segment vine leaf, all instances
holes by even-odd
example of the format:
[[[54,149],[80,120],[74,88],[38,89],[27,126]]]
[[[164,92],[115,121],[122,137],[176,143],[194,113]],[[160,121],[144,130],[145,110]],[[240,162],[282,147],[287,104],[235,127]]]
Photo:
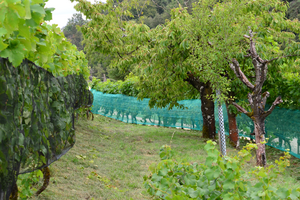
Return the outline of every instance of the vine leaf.
[[[8,46],[8,45],[4,43],[0,40],[0,51],[1,51],[7,48]]]

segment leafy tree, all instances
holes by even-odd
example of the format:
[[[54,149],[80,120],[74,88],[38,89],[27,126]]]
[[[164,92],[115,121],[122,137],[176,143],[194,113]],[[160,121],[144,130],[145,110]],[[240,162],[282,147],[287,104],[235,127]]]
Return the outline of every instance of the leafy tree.
[[[72,44],[76,45],[77,49],[80,51],[84,49],[84,45],[82,43],[83,38],[80,30],[78,30],[77,26],[79,26],[79,27],[85,24],[87,21],[82,18],[82,14],[76,13],[74,13],[71,19],[68,19],[68,21],[67,25],[62,28],[63,31],[65,36]]]
[[[128,19],[133,19],[138,22],[139,22],[143,21],[148,27],[153,28],[161,24],[164,24],[166,20],[170,20],[171,16],[170,12],[172,8],[177,8],[180,4],[187,8],[189,13],[192,11],[192,4],[197,1],[195,0],[175,0],[177,1],[171,0],[141,0],[136,2],[138,3],[130,10],[133,16]]]
[[[174,106],[180,106],[176,101],[185,99],[195,94],[195,91],[192,86],[185,81],[187,77],[187,70],[184,70],[185,75],[181,77],[175,85],[170,78],[166,88],[160,89],[165,83],[157,82],[160,78],[161,82],[165,77],[159,78],[158,79],[152,75],[144,72],[137,68],[136,64],[139,63],[142,67],[149,66],[149,57],[155,50],[158,46],[154,40],[154,38],[159,37],[163,27],[159,27],[152,31],[146,26],[142,24],[136,24],[135,22],[122,20],[123,15],[131,17],[133,16],[128,11],[135,2],[133,1],[124,1],[116,6],[113,1],[108,1],[106,4],[100,3],[95,6],[85,1],[80,1],[81,3],[76,6],[77,9],[83,11],[86,16],[92,19],[87,26],[82,28],[84,35],[87,44],[93,44],[86,46],[87,51],[94,52],[107,53],[116,55],[118,59],[114,59],[111,65],[117,65],[121,66],[120,69],[132,71],[134,66],[141,74],[141,79],[142,87],[145,87],[140,94],[140,98],[147,97],[151,97],[150,106],[164,107],[169,106],[170,109]],[[205,115],[203,132],[205,137],[215,138],[214,111],[214,103],[211,98],[206,105],[204,99],[203,108],[207,107],[204,111]],[[209,82],[208,84],[204,83],[201,89],[204,91],[202,97],[207,99],[206,95],[213,90],[209,87],[208,87],[204,89],[205,84],[209,86]],[[161,58],[161,60],[156,59],[158,64],[165,65],[166,58]],[[156,81],[157,85],[149,85],[149,89],[147,86],[154,78]],[[114,11],[107,14],[99,12],[103,10],[112,10]],[[160,76],[165,76],[161,70],[154,73]],[[179,54],[175,55],[177,59],[182,55],[178,52]],[[207,111],[212,116],[207,116]],[[166,91],[170,92],[166,96]],[[116,15],[121,17],[115,17]],[[181,86],[178,88],[178,84]]]
[[[287,18],[293,20],[291,19],[296,19],[296,17],[299,21],[300,17],[300,12],[299,14],[300,8],[300,2],[298,0],[294,0],[292,1],[288,1],[290,2],[289,6],[290,4],[287,14]]]

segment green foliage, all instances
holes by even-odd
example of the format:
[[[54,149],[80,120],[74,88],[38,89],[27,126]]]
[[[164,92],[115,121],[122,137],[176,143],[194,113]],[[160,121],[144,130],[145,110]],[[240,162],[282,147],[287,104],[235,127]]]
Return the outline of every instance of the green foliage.
[[[216,148],[216,142],[208,141],[204,148],[207,153],[206,161],[202,164],[182,162],[170,158],[166,160],[163,156],[163,160],[156,165],[149,168],[151,175],[143,177],[145,181],[144,185],[148,193],[156,199],[204,199],[271,199],[298,199],[300,196],[300,189],[294,190],[272,186],[272,182],[276,180],[279,174],[281,174],[289,164],[290,155],[287,153],[276,162],[276,166],[272,165],[264,168],[260,167],[256,167],[247,174],[243,169],[244,164],[252,158],[251,150],[257,148],[256,144],[247,144],[238,154],[238,156],[230,157],[221,157],[219,152]],[[163,148],[166,149],[165,145]]]
[[[113,55],[113,59],[109,65],[113,67],[117,67],[125,71],[131,71],[139,75],[141,92],[138,97],[143,98],[147,96],[151,98],[150,106],[164,107],[168,105],[171,107],[178,106],[178,102],[184,96],[194,95],[195,89],[186,81],[188,72],[203,82],[210,82],[214,89],[221,89],[223,93],[238,88],[235,92],[240,100],[245,98],[246,91],[239,81],[228,81],[228,77],[235,80],[235,76],[228,65],[228,61],[234,58],[242,62],[241,67],[246,75],[253,76],[254,72],[251,61],[245,59],[245,53],[248,48],[248,40],[242,36],[248,32],[249,25],[256,34],[255,38],[259,55],[266,59],[270,59],[284,54],[297,53],[297,48],[293,41],[295,34],[287,31],[300,32],[298,21],[289,21],[284,18],[287,7],[286,3],[276,0],[268,1],[264,0],[241,3],[240,1],[229,2],[225,1],[203,1],[193,4],[192,12],[182,7],[171,10],[171,20],[151,30],[146,25],[126,20],[134,15],[129,11],[140,3],[136,1],[124,1],[117,3],[110,1],[94,5],[82,0],[76,5],[76,9],[84,13],[91,21],[82,28],[87,46],[87,52],[99,52],[105,54]],[[272,68],[271,78],[278,70]],[[286,57],[277,62],[286,62]]]
[[[74,122],[73,118],[74,110],[90,103],[88,99],[91,97],[85,79],[89,78],[89,71],[84,53],[77,51],[76,47],[66,40],[65,36],[56,25],[48,25],[45,21],[51,21],[53,8],[44,8],[46,0],[5,0],[0,2],[0,81],[1,85],[0,94],[0,193],[6,195],[10,190],[19,173],[25,173],[50,164],[68,151],[75,144]],[[25,199],[32,194],[30,188],[28,177],[21,181],[21,187],[24,188],[21,193],[21,198]]]
[[[77,49],[80,51],[82,51],[84,49],[84,45],[82,43],[83,38],[82,34],[80,30],[80,26],[81,26],[88,22],[82,18],[82,14],[74,13],[71,19],[68,19],[68,22],[66,26],[64,26],[62,30],[65,36],[72,44],[76,45]]]
[[[134,76],[132,76],[123,81],[118,81],[116,82],[110,81],[108,78],[106,82],[102,82],[98,79],[94,78],[91,84],[91,88],[104,93],[115,94],[123,94],[129,96],[137,97],[137,96],[139,92],[137,85],[138,78]]]
[[[296,18],[297,19],[299,20],[300,18],[299,10],[300,8],[300,2],[297,0],[293,0],[293,1],[291,0],[290,3],[290,4],[287,14],[287,18],[291,19],[291,20]]]
[[[19,198],[22,200],[26,200],[34,195],[38,188],[37,187],[40,180],[43,179],[43,174],[41,170],[37,170],[30,173],[23,174],[18,176],[18,180],[17,182],[19,193]]]
[[[2,87],[0,89],[0,156],[0,188],[1,192],[11,186],[6,183],[13,181],[12,177],[16,178],[19,172],[25,172],[34,170],[45,165],[49,165],[69,150],[75,144],[75,135],[73,115],[75,110],[85,105],[91,104],[91,94],[87,89],[87,83],[82,75],[70,75],[66,77],[55,77],[49,72],[41,68],[36,66],[32,62],[25,60],[17,69],[6,59],[0,58],[0,83]]]
[[[167,145],[163,145],[160,150],[159,157],[160,155],[161,160],[163,160],[172,159],[174,154],[172,150],[171,151],[171,146]]]
[[[44,22],[52,20],[52,14],[53,8],[44,8],[46,0],[37,0],[33,1],[27,0],[22,1],[20,0],[15,1],[3,0],[0,5],[0,57],[4,58],[8,58],[11,63],[16,67],[20,65],[22,61],[26,58],[31,61],[57,76],[66,76],[70,74],[83,74],[86,79],[89,77],[89,71],[87,67],[87,63],[83,52],[78,52],[75,46],[68,42],[64,36],[64,35],[56,25],[49,25]]]

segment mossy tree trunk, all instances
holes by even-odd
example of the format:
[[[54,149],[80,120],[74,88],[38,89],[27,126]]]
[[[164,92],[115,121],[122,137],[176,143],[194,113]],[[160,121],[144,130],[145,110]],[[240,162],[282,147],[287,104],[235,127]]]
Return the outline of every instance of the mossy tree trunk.
[[[265,110],[266,101],[269,96],[269,92],[262,93],[262,88],[265,81],[267,77],[268,68],[267,64],[273,60],[264,60],[260,58],[256,51],[253,36],[253,32],[249,29],[250,36],[245,35],[244,37],[250,39],[250,48],[247,52],[249,53],[245,56],[252,58],[252,63],[254,67],[255,73],[255,84],[253,85],[244,74],[241,70],[238,62],[236,59],[232,59],[232,63],[229,64],[231,68],[235,74],[252,92],[248,94],[248,99],[251,109],[250,113],[244,108],[236,103],[233,102],[233,105],[241,112],[247,115],[254,123],[255,141],[258,147],[256,151],[256,158],[258,166],[266,166],[265,138],[265,120],[267,116],[271,114],[277,104],[283,103],[280,96],[276,98],[269,110]]]
[[[205,83],[201,82],[200,80],[191,73],[188,73],[188,78],[184,80],[187,81],[196,89],[200,92],[201,106],[202,115],[203,119],[203,126],[202,128],[203,138],[215,139],[216,135],[215,121],[214,108],[214,100],[210,97],[213,93],[213,91],[210,83],[209,82]]]
[[[210,95],[212,95],[213,90],[212,89],[210,86],[210,83],[206,83],[205,85],[204,83],[204,87],[200,93],[201,101],[201,108],[203,120],[203,127],[202,131],[203,133],[203,137],[206,138],[215,139],[216,133],[215,123],[214,106],[214,102]]]

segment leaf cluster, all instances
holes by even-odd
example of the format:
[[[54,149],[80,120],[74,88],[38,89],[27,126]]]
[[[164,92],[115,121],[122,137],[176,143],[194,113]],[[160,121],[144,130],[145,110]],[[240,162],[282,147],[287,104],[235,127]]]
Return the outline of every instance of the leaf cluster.
[[[75,144],[74,115],[74,111],[82,106],[92,104],[92,97],[87,88],[87,83],[82,75],[73,74],[66,77],[55,77],[49,72],[39,67],[27,60],[23,61],[20,66],[16,68],[6,59],[0,58],[0,157],[0,187],[2,192],[13,186],[6,183],[13,184],[19,173],[26,173],[48,165],[55,161],[69,150]]]
[[[151,174],[144,177],[144,184],[148,193],[156,199],[214,199],[281,199],[298,199],[300,196],[300,189],[294,190],[278,187],[273,187],[271,183],[276,180],[279,174],[283,172],[285,167],[289,166],[289,157],[288,152],[276,162],[276,166],[271,165],[265,168],[257,167],[248,173],[243,170],[243,165],[252,157],[251,150],[257,148],[256,144],[248,144],[239,152],[238,156],[232,157],[221,157],[220,153],[216,148],[216,142],[208,141],[204,148],[207,153],[207,157],[205,163],[201,164],[176,161],[172,156],[166,157],[161,157],[163,160],[156,165],[149,167]],[[169,146],[164,146],[165,151],[170,152]]]
[[[17,68],[25,58],[31,61],[52,73],[55,75],[64,76],[71,74],[84,74],[85,78],[87,79],[89,75],[89,71],[87,67],[87,63],[83,52],[78,52],[75,46],[68,42],[59,28],[55,25],[49,25],[44,21],[50,21],[52,18],[52,12],[55,8],[44,8],[46,0],[3,0],[0,5],[0,56],[3,58],[8,58],[11,63]]]
[[[91,88],[104,93],[113,94],[121,94],[129,96],[137,97],[139,90],[137,86],[137,84],[138,78],[135,76],[128,78],[124,81],[120,81],[114,82],[109,79],[108,78],[106,82],[102,82],[98,79],[94,78],[91,84]]]
[[[255,34],[254,38],[257,45],[257,53],[264,59],[279,58],[271,63],[268,77],[270,81],[264,89],[276,88],[276,76],[278,76],[278,67],[285,63],[291,64],[296,58],[283,56],[292,54],[299,55],[298,44],[295,40],[295,33],[299,33],[300,27],[298,20],[286,20],[285,15],[288,7],[288,3],[277,0],[239,1],[212,1],[206,0],[194,3],[191,13],[187,8],[178,7],[170,12],[171,19],[164,24],[152,29],[143,24],[139,24],[133,21],[128,21],[126,17],[132,17],[130,10],[136,2],[130,1],[99,3],[93,5],[85,0],[78,0],[77,9],[85,14],[91,21],[82,28],[86,43],[86,52],[98,52],[114,56],[109,66],[133,72],[140,77],[139,85],[140,91],[138,98],[150,97],[150,106],[167,107],[180,106],[177,102],[188,96],[193,96],[198,91],[194,88],[189,80],[191,77],[203,83],[209,82],[214,90],[220,89],[222,93],[222,98],[226,100],[226,96],[231,90],[238,99],[245,99],[247,94],[247,88],[240,83],[229,66],[232,59],[238,60],[244,73],[251,80],[255,75],[251,59],[248,59],[249,40],[243,36],[248,33],[250,26]],[[285,91],[280,89],[276,91]]]

